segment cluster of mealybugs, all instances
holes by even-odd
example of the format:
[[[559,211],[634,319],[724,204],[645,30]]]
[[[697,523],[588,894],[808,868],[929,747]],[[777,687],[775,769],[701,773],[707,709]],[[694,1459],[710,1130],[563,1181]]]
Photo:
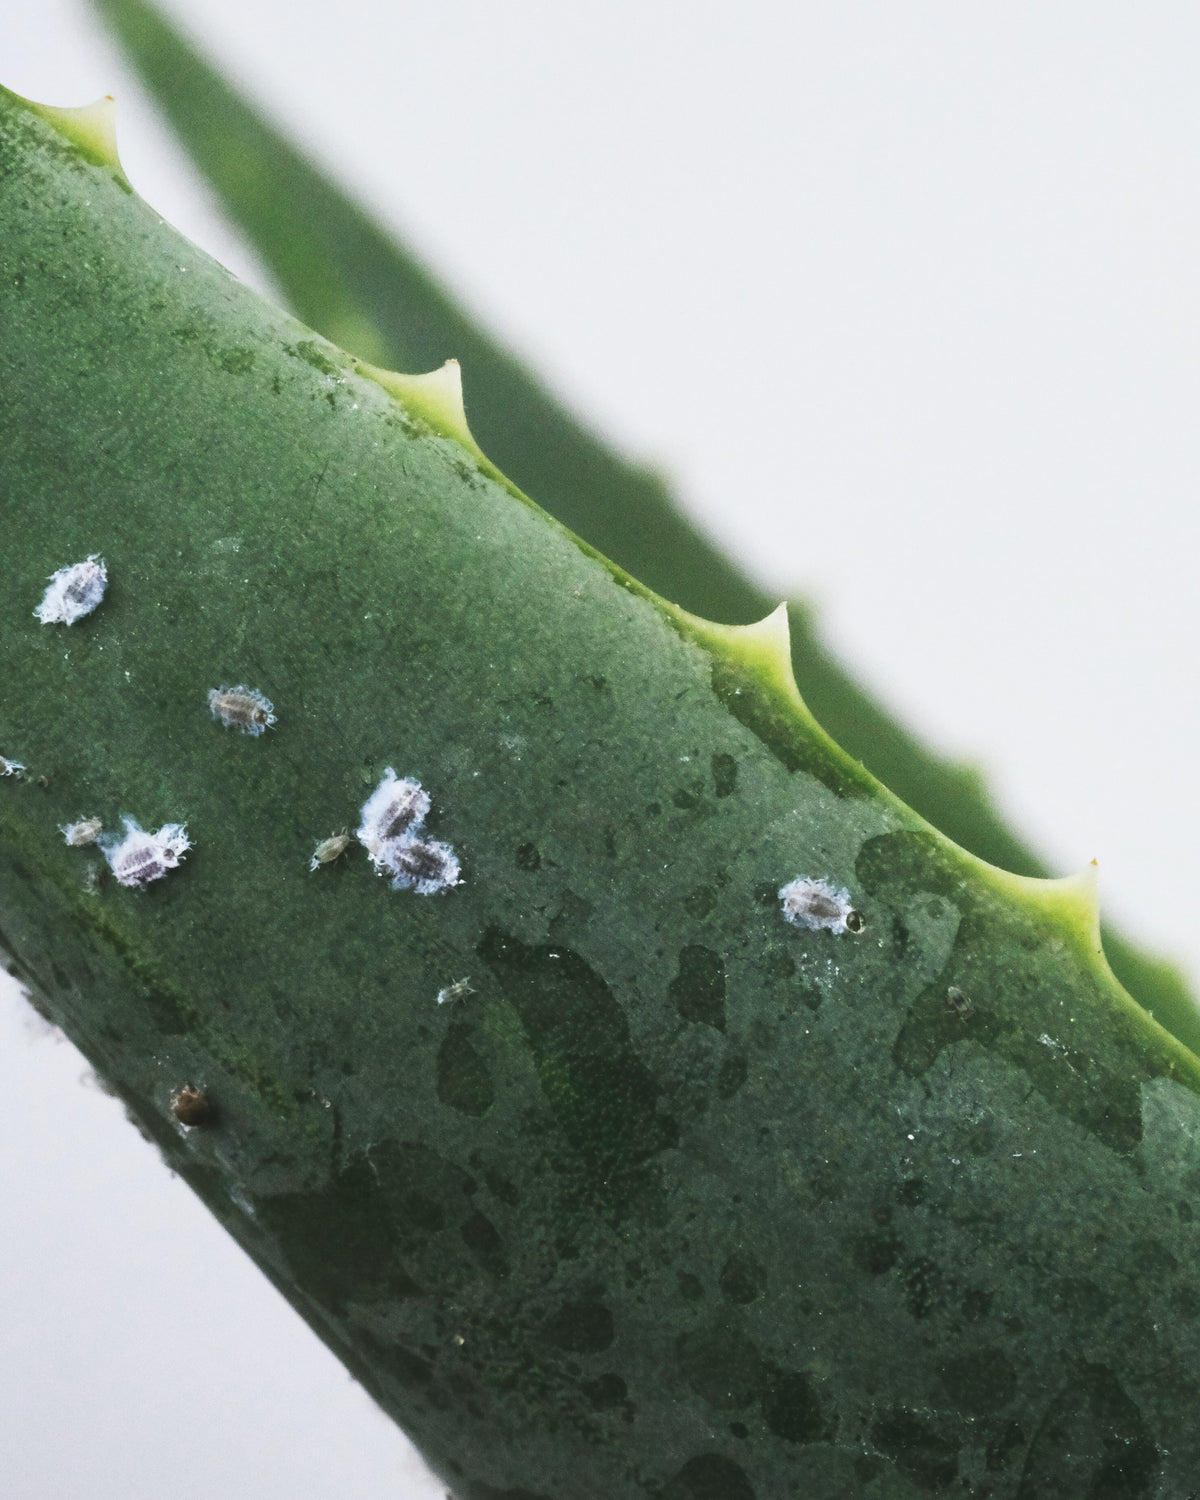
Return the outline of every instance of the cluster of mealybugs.
[[[394,769],[388,766],[380,783],[362,808],[357,837],[367,850],[378,873],[390,877],[394,889],[411,889],[422,895],[436,894],[452,888],[461,882],[460,863],[452,847],[444,843],[419,836],[430,807],[430,798],[416,780],[398,778]]]

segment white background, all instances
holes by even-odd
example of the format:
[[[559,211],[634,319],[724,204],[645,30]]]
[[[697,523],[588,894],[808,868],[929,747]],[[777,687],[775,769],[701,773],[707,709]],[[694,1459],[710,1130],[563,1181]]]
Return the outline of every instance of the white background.
[[[173,0],[169,7],[242,82],[626,450],[662,464],[705,525],[772,589],[816,598],[827,634],[867,682],[944,751],[981,761],[1007,812],[1064,874],[1098,856],[1106,910],[1200,977],[1200,850],[1195,812],[1197,494],[1200,489],[1200,15],[1193,4],[766,3],[710,4],[350,0],[318,8],[284,0]],[[218,1493],[226,1500],[440,1496],[387,1423],[97,1090],[78,1086],[84,1064],[66,1043],[32,1036],[14,986],[0,1005],[0,1451],[10,1500]],[[270,290],[81,4],[41,0],[0,23],[0,80],[20,92],[59,105],[117,94],[122,157],[136,188],[172,222],[248,279]]]

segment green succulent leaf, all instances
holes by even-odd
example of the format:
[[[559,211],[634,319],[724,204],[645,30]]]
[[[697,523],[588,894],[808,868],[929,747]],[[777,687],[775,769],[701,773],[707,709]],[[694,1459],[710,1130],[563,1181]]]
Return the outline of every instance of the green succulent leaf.
[[[419,382],[371,370],[238,285],[128,192],[117,162],[11,94],[0,95],[0,447],[2,675],[0,812],[0,940],[16,971],[226,1226],[464,1500],[774,1500],[780,1496],[1184,1496],[1200,1468],[1196,1412],[1200,1062],[1116,983],[1100,950],[1093,880],[1043,882],[1003,873],[945,840],[821,731],[795,688],[782,613],[747,628],[712,625],[659,598],[535,507],[466,441],[451,370]],[[69,626],[35,617],[45,577],[84,558],[103,558],[109,584],[96,609]],[[396,835],[375,815],[389,767],[429,795]],[[148,829],[160,877],[131,886],[121,819]],[[319,857],[314,847],[362,820],[360,839]],[[107,829],[110,870],[76,825]]]
[[[659,475],[618,457],[549,394],[542,383],[470,318],[421,262],[381,228],[262,118],[147,0],[93,0],[232,217],[262,255],[299,316],[334,342],[373,363],[404,369],[432,369],[452,357],[462,361],[470,420],[482,447],[502,470],[569,527],[662,595],[703,616],[742,623],[761,618],[774,603],[685,518]],[[950,838],[989,862],[1029,876],[1046,877],[1049,868],[999,817],[977,770],[937,757],[905,730],[849,676],[825,648],[808,607],[795,600],[790,606],[793,666],[814,714],[846,751]],[[1148,955],[1106,926],[1106,950],[1117,977],[1161,1022],[1195,1048],[1200,1048],[1200,1013],[1177,967]]]

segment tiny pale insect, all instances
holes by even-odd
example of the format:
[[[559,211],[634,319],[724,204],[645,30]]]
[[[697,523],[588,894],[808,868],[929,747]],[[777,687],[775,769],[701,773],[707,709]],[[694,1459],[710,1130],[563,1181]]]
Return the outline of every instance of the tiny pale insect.
[[[94,610],[103,598],[107,583],[107,573],[103,559],[94,553],[81,562],[61,568],[51,575],[41,603],[34,612],[41,623],[71,625]]]
[[[208,700],[212,716],[224,725],[257,737],[277,722],[272,703],[259,691],[241,684],[234,687],[223,687],[209,691]]]
[[[316,871],[320,866],[333,862],[343,854],[353,840],[344,828],[341,833],[333,834],[316,845],[309,867],[310,871]]]
[[[95,843],[102,831],[101,819],[96,818],[85,818],[67,825],[60,825],[60,829],[67,844],[72,847],[80,847]]]
[[[468,995],[476,993],[467,976],[441,989],[436,996],[436,1003],[440,1005],[451,1003]]]
[[[28,768],[22,763],[0,756],[0,777],[21,777]]]

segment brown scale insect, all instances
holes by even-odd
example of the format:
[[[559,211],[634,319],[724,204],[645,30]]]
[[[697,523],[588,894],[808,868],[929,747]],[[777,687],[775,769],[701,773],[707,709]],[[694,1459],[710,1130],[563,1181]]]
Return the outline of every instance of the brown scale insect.
[[[212,1106],[206,1094],[194,1085],[187,1083],[171,1096],[171,1110],[174,1117],[179,1123],[188,1128],[194,1128],[210,1122],[213,1114]]]
[[[260,692],[243,684],[233,687],[223,687],[209,691],[208,700],[212,716],[226,726],[257,737],[277,722],[272,703]]]

